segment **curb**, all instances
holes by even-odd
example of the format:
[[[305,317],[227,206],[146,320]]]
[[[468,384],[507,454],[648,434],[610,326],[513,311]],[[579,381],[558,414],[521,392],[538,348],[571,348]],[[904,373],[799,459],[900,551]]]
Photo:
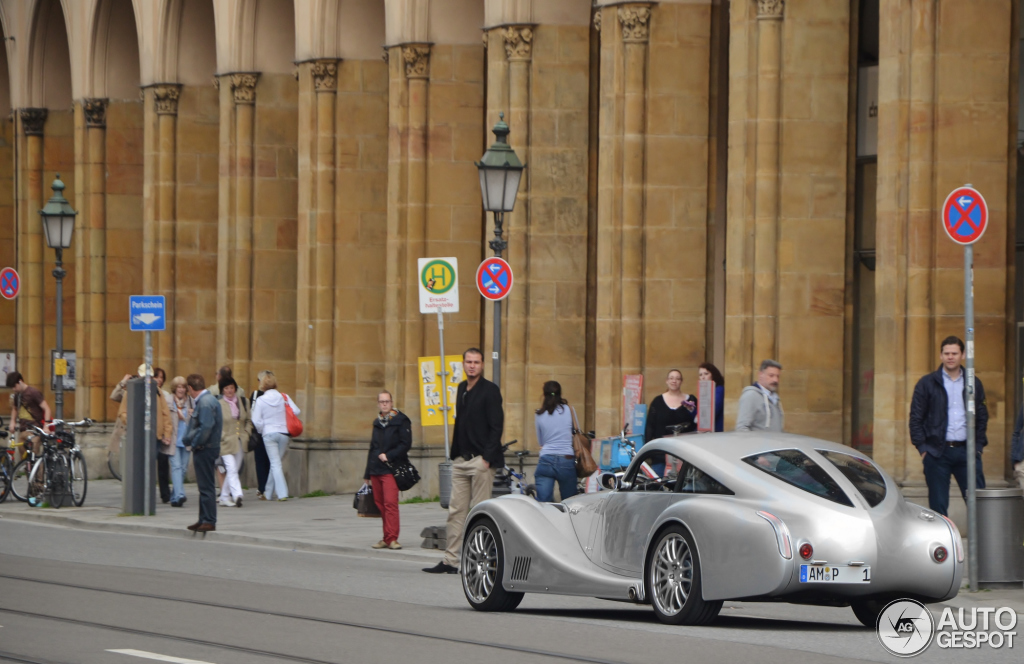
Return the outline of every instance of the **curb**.
[[[327,544],[298,540],[287,540],[239,534],[217,531],[200,536],[181,528],[172,528],[131,523],[116,523],[87,521],[69,516],[31,513],[4,512],[3,518],[13,520],[57,526],[89,531],[152,535],[193,539],[211,540],[215,542],[263,546],[286,550],[330,554],[356,555],[364,557],[396,559],[424,563],[437,559],[436,551],[430,554],[413,552],[419,550],[377,551],[370,548]]]

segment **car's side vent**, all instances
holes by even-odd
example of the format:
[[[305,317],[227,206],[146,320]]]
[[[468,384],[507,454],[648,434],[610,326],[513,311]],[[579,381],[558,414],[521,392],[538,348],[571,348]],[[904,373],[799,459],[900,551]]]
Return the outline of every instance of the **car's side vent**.
[[[532,558],[529,557],[518,556],[514,558],[510,579],[513,581],[526,581],[528,579]]]

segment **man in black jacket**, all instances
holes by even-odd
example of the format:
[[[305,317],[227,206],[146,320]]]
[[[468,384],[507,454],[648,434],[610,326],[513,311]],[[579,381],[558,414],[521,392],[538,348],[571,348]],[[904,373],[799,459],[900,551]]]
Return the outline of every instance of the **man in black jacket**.
[[[501,443],[503,420],[502,397],[498,386],[482,377],[483,355],[479,349],[471,348],[463,353],[463,366],[466,379],[458,385],[456,400],[456,418],[451,449],[452,466],[452,486],[446,530],[447,543],[444,559],[434,567],[424,568],[425,572],[457,574],[466,518],[472,507],[491,496],[494,474],[492,469],[505,467]]]
[[[929,508],[943,515],[948,515],[950,477],[955,477],[965,499],[967,487],[967,457],[966,453],[967,419],[966,373],[960,365],[964,349],[963,341],[954,335],[943,340],[941,347],[942,366],[936,371],[921,378],[915,387],[910,411],[909,424],[911,440],[922,457],[929,494]],[[985,487],[981,458],[982,450],[988,444],[986,435],[988,416],[983,385],[976,376],[975,380],[976,480],[978,489]]]

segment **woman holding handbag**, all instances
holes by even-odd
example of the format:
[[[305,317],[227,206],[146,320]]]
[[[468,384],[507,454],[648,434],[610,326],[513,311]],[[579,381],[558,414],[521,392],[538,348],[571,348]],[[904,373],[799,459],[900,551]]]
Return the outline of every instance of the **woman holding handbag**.
[[[407,416],[394,408],[392,394],[383,390],[377,396],[378,416],[374,422],[363,485],[370,485],[375,503],[382,516],[383,538],[371,548],[397,550],[402,548],[398,541],[400,522],[398,502],[399,490],[394,477],[394,469],[408,462],[407,455],[412,445],[411,422]]]
[[[301,411],[288,396],[278,391],[276,378],[273,373],[267,372],[260,383],[259,388],[263,393],[255,404],[252,411],[252,422],[257,431],[262,435],[265,447],[270,463],[270,471],[264,493],[267,500],[272,500],[275,490],[279,501],[288,500],[288,485],[282,469],[282,458],[287,450],[290,438],[289,420],[294,419]]]
[[[541,448],[538,464],[535,474],[538,502],[554,502],[554,483],[558,481],[560,498],[564,501],[578,492],[577,481],[576,459],[573,446],[573,416],[566,400],[562,398],[560,383],[553,381],[546,381],[543,387],[543,399],[541,407],[535,411],[535,425],[538,442]]]

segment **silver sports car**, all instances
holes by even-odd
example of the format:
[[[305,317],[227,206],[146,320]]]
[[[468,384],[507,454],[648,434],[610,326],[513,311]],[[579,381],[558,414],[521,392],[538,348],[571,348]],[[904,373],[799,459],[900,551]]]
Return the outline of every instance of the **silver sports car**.
[[[715,619],[724,601],[772,601],[852,607],[859,621],[873,627],[879,612],[891,598],[905,597],[933,603],[955,597],[960,587],[964,557],[960,533],[951,520],[905,500],[894,481],[867,457],[847,446],[790,434],[722,433],[661,439],[642,446],[615,490],[575,496],[559,504],[543,504],[525,496],[507,496],[482,502],[469,514],[461,562],[464,593],[473,608],[486,611],[514,610],[527,592],[588,596],[652,605],[659,620],[672,624],[707,624]]]

